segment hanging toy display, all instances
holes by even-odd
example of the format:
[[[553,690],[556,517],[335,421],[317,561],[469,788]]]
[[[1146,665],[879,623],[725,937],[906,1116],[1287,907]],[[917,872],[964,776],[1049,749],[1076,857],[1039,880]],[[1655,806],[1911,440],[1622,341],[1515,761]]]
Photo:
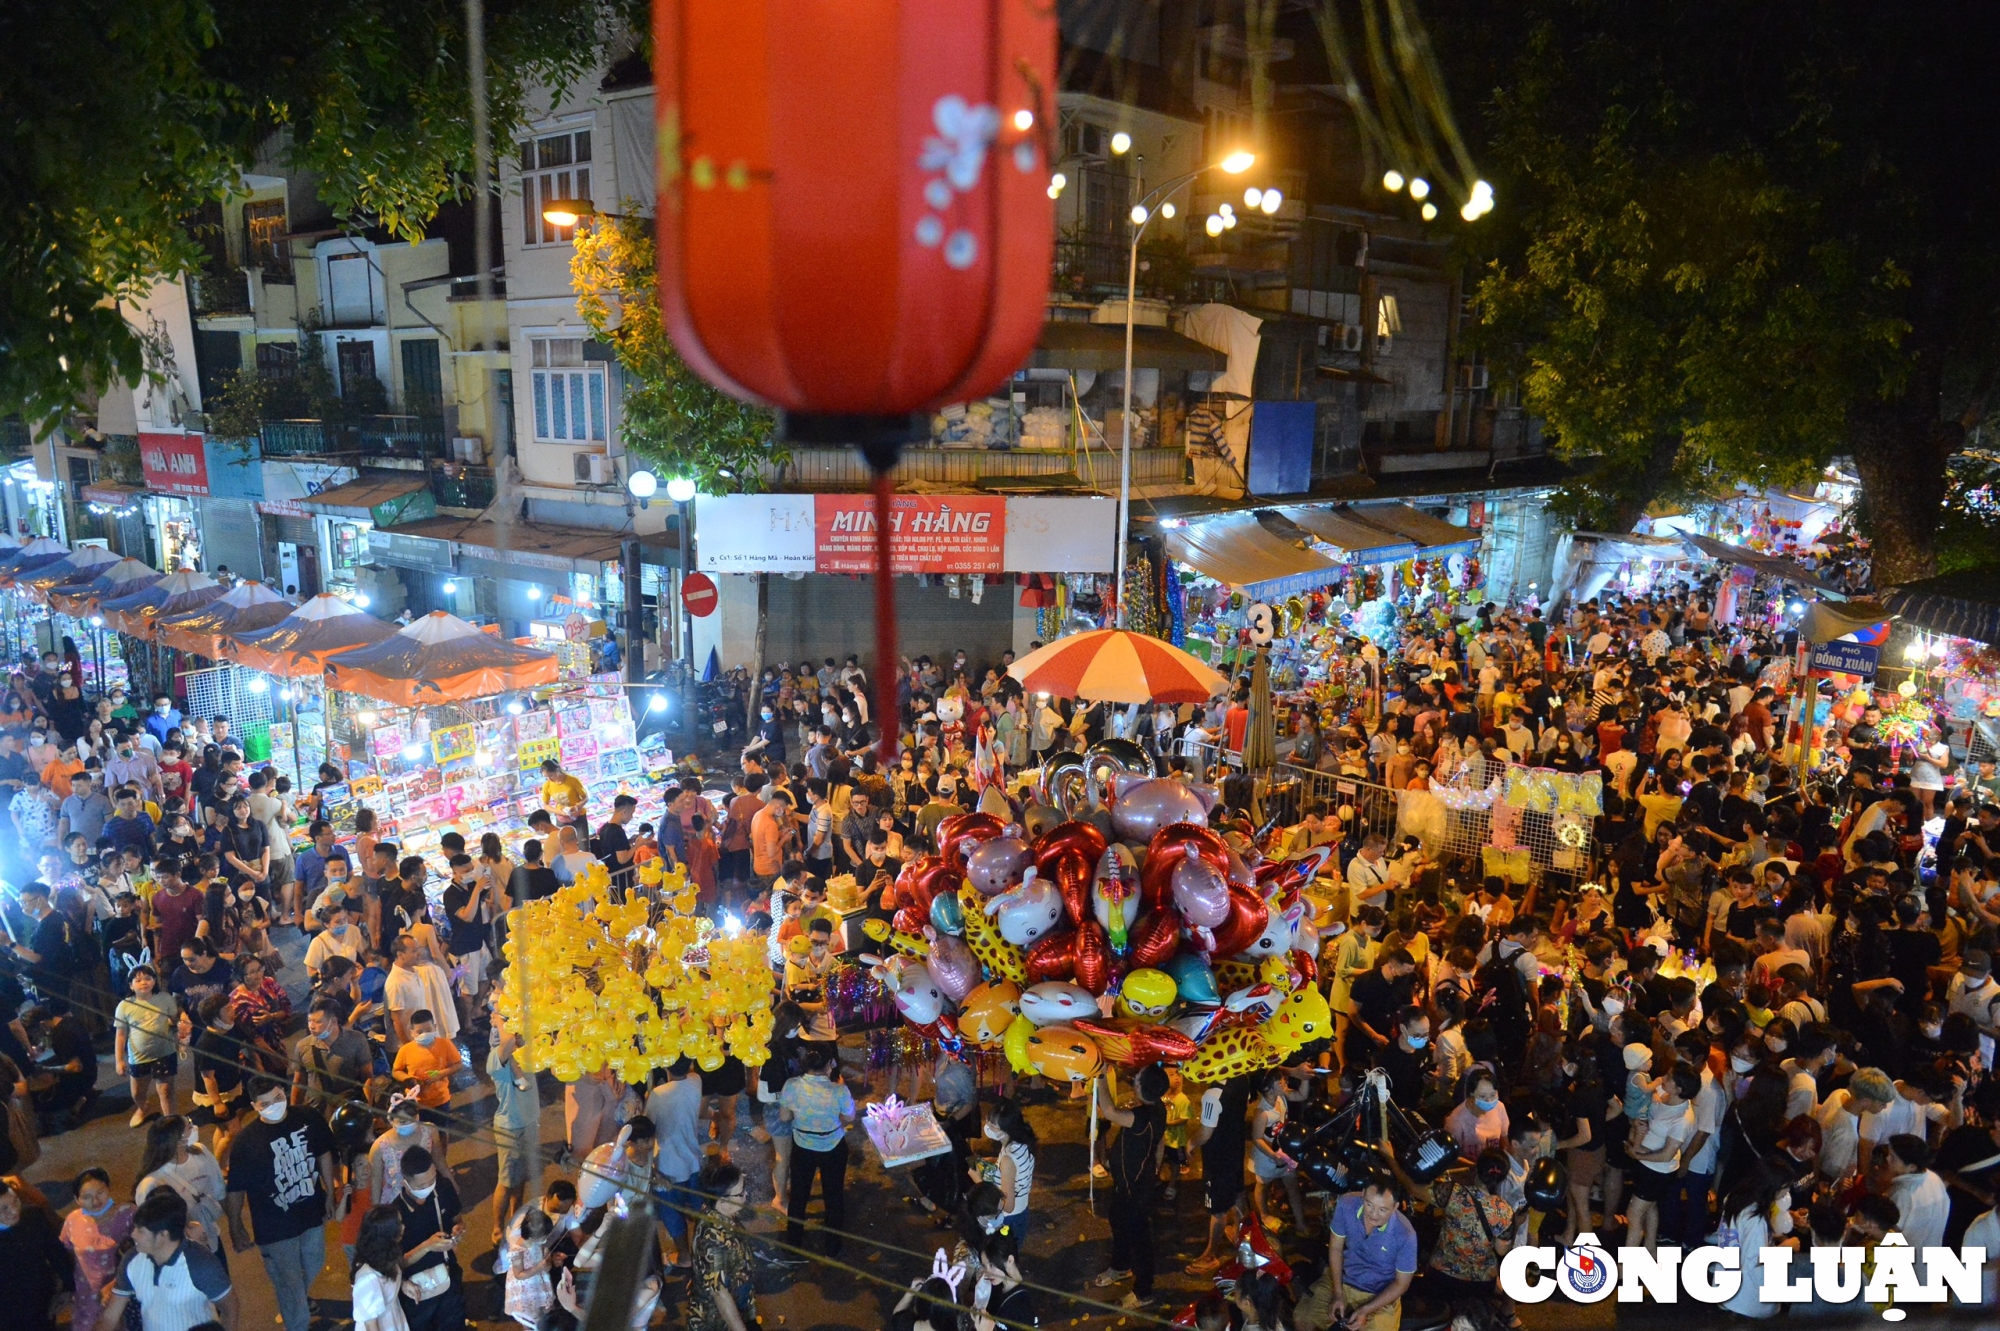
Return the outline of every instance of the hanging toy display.
[[[1176,647],[1185,647],[1187,635],[1187,620],[1186,591],[1177,566],[1172,560],[1166,560],[1164,574],[1169,621],[1169,642]]]

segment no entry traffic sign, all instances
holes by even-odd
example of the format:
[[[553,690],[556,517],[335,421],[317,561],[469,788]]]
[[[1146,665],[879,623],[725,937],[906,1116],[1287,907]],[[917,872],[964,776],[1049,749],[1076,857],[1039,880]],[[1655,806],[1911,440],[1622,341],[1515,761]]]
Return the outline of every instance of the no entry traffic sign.
[[[716,609],[718,602],[718,589],[712,578],[703,573],[695,572],[685,577],[681,584],[681,593],[685,610],[694,617],[706,617]]]

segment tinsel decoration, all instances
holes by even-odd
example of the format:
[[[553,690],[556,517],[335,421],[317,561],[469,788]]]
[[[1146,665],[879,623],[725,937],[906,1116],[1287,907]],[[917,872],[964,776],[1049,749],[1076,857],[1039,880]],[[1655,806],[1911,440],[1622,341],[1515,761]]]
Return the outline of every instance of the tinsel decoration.
[[[1139,552],[1129,561],[1120,595],[1125,598],[1125,627],[1130,631],[1151,636],[1158,636],[1159,622],[1158,608],[1149,592],[1152,576],[1152,561],[1149,555]]]
[[[1165,562],[1164,576],[1166,585],[1166,600],[1170,622],[1170,641],[1175,647],[1186,648],[1186,592],[1178,571],[1178,566],[1170,559]]]
[[[850,1027],[882,1025],[894,1020],[898,1014],[884,984],[872,976],[869,968],[849,963],[842,963],[829,975],[826,988],[829,1012],[837,1026]]]
[[[938,1043],[904,1024],[891,1029],[869,1031],[866,1038],[866,1066],[871,1070],[894,1068],[926,1067],[935,1063],[940,1055]]]

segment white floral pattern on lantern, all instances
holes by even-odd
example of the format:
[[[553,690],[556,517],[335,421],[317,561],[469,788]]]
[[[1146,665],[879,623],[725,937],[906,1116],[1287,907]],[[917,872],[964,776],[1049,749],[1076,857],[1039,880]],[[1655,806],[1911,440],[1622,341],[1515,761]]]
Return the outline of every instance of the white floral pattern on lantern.
[[[998,135],[1001,121],[998,109],[988,104],[971,104],[954,93],[939,99],[933,108],[933,121],[939,136],[926,139],[919,165],[925,171],[941,170],[952,187],[960,192],[970,191],[977,184],[989,146]]]

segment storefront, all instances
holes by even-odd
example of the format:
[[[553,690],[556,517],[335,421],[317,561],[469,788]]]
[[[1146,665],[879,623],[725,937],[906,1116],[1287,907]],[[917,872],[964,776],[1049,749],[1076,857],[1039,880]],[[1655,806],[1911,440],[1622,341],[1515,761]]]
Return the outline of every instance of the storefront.
[[[405,604],[387,604],[398,597],[380,598],[381,586],[366,572],[374,563],[370,535],[378,528],[435,516],[436,505],[425,474],[414,472],[361,473],[353,479],[308,494],[293,502],[313,516],[318,547],[316,561],[322,590],[350,598],[361,607],[392,618]]]

